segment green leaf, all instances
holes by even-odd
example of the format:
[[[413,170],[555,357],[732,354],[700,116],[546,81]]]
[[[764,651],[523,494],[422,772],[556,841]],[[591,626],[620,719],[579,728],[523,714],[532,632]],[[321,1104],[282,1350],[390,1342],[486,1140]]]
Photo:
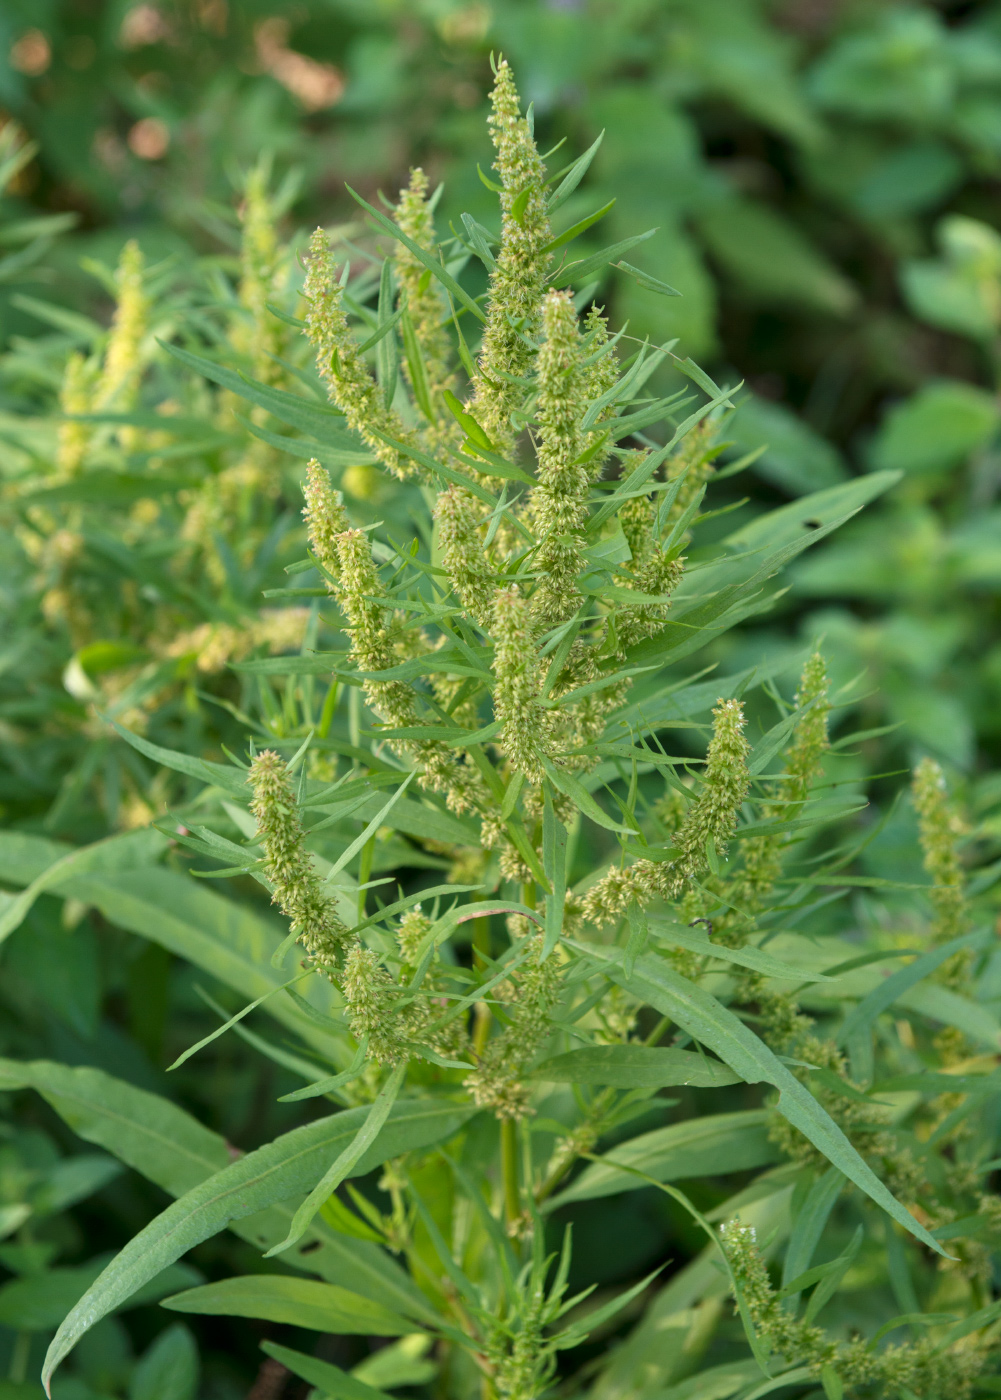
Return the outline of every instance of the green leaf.
[[[432,404],[423,352],[415,331],[409,311],[404,308],[401,320],[401,329],[405,356],[407,363],[414,400],[427,421],[433,424],[436,420],[436,415]]]
[[[583,1047],[544,1061],[535,1068],[534,1077],[549,1082],[607,1085],[622,1089],[653,1088],[687,1085],[703,1088],[720,1087],[740,1082],[740,1078],[725,1064],[702,1054],[671,1047],[651,1047],[635,1044]]]
[[[433,474],[454,485],[461,486],[493,509],[497,504],[497,498],[466,473],[462,473],[454,470],[410,443],[401,442],[373,429],[372,434],[407,457],[425,468]]]
[[[348,185],[344,185],[348,192],[360,206],[364,208],[379,226],[403,244],[432,274],[446,288],[450,294],[479,320],[485,323],[486,316],[477,303],[446,270],[442,264],[436,260],[401,230],[393,221],[369,204]]]
[[[552,214],[565,202],[576,189],[586,173],[604,138],[603,130],[588,149],[570,166],[560,184],[549,198],[547,204],[548,213]]]
[[[837,1035],[837,1043],[848,1049],[852,1063],[853,1077],[865,1081],[871,1078],[870,1068],[871,1052],[869,1037],[872,1025],[880,1014],[894,1004],[898,998],[932,973],[954,953],[983,939],[983,931],[977,930],[972,933],[960,936],[927,952],[910,964],[889,976],[862,1000],[845,1019]]]
[[[292,1276],[255,1274],[233,1277],[211,1284],[191,1289],[164,1299],[161,1306],[176,1311],[195,1314],[240,1316],[293,1325],[326,1333],[388,1336],[403,1335],[414,1332],[413,1323],[375,1302],[336,1285]]]
[[[242,415],[236,414],[242,426],[253,436],[273,447],[301,460],[317,459],[326,466],[336,468],[373,463],[375,459],[372,450],[359,441],[357,446],[338,447],[322,443],[312,438],[288,436],[271,432]]]
[[[141,831],[111,837],[99,842],[67,852],[33,879],[21,893],[15,896],[3,894],[0,900],[0,944],[19,927],[39,896],[49,890],[57,890],[73,877],[93,872],[112,872],[146,865],[166,848],[167,839],[157,832]]]
[[[461,219],[473,250],[483,263],[488,272],[492,272],[496,265],[496,261],[490,249],[491,236],[488,230],[481,225],[469,213],[462,213]]]
[[[364,444],[346,429],[343,415],[332,408],[327,408],[314,399],[309,399],[263,384],[237,372],[226,368],[205,357],[165,342],[160,342],[164,350],[187,367],[258,407],[266,409],[272,416],[329,446],[364,451]]]
[[[782,1286],[785,1290],[792,1280],[805,1272],[809,1268],[834,1206],[845,1184],[845,1176],[835,1167],[831,1167],[814,1182],[796,1217],[783,1263]]]
[[[683,294],[668,284],[625,261],[620,261],[612,265],[617,269],[623,272],[637,282],[639,286],[645,289],[665,296],[679,297]]]
[[[102,1273],[62,1323],[49,1348],[42,1376],[47,1387],[56,1368],[86,1331],[189,1249],[239,1220],[312,1189],[332,1159],[353,1141],[371,1110],[360,1107],[304,1125],[236,1161],[187,1192],[133,1238]],[[438,1100],[407,1100],[394,1104],[385,1125],[370,1148],[356,1161],[350,1175],[363,1175],[387,1159],[451,1136],[475,1110]]]
[[[524,215],[532,191],[531,187],[527,187],[519,192],[512,201],[510,213],[512,218],[519,226],[523,225]]]
[[[551,285],[558,289],[564,288],[574,283],[581,287],[593,274],[654,235],[658,229],[651,229],[641,234],[631,236],[607,247],[599,252],[568,265],[555,274],[551,280]]]
[[[129,1384],[129,1400],[193,1400],[197,1391],[199,1364],[197,1345],[189,1329],[178,1322],[161,1332],[138,1361]]]
[[[553,950],[562,933],[566,891],[566,872],[567,832],[556,816],[550,791],[547,785],[544,790],[543,838],[543,868],[553,892],[546,897],[545,915],[544,960]]]
[[[358,1162],[376,1140],[387,1121],[405,1078],[408,1063],[405,1059],[395,1069],[368,1110],[355,1136],[345,1147],[296,1211],[286,1239],[269,1250],[266,1258],[283,1252],[301,1239],[316,1213],[347,1177],[352,1175]]]
[[[376,366],[378,381],[382,390],[383,403],[386,408],[390,407],[395,396],[398,374],[398,354],[396,338],[391,332],[395,322],[402,317],[402,309],[394,314],[393,264],[388,257],[383,263],[380,278],[378,309],[379,325],[369,341],[377,347]],[[367,342],[358,349],[362,353],[369,347]],[[403,337],[406,341],[406,329]]]
[[[712,254],[748,294],[757,301],[779,305],[802,305],[830,315],[844,316],[854,308],[859,297],[852,283],[800,232],[799,227],[762,202],[748,199],[729,199],[712,203],[699,216],[699,228]]]
[[[837,485],[848,478],[847,468],[835,447],[789,410],[781,405],[757,396],[750,396],[742,401],[726,424],[726,436],[747,452],[764,445],[764,451],[754,467],[754,473],[789,494],[797,496]]]
[[[574,240],[610,212],[617,201],[614,197],[596,211],[582,219],[554,238],[540,250],[541,254],[550,253]]]
[[[183,1195],[234,1161],[232,1151],[224,1139],[167,1100],[91,1068],[71,1069],[44,1061],[24,1063],[0,1059],[0,1090],[33,1087],[80,1137],[105,1148],[175,1198]],[[432,1309],[406,1273],[384,1251],[366,1243],[345,1238],[321,1220],[315,1220],[304,1253],[291,1253],[284,1262],[320,1275],[420,1319],[434,1318]],[[229,1229],[261,1250],[286,1236],[293,1212],[291,1205],[284,1201],[248,1218],[231,1222]]]
[[[637,834],[633,828],[626,827],[616,822],[606,814],[591,795],[575,777],[567,771],[559,769],[547,759],[543,758],[543,766],[553,786],[570,798],[583,814],[596,824],[611,831],[628,834]]]
[[[380,827],[386,824],[386,820],[416,775],[416,771],[412,771],[386,802],[382,804],[363,830],[349,845],[331,866],[322,883],[329,883],[353,858]]]
[[[615,1161],[607,1164],[598,1158],[566,1189],[548,1203],[552,1209],[574,1201],[590,1199],[640,1189],[642,1181],[624,1174],[619,1168],[626,1165],[659,1182],[718,1175],[769,1165],[782,1158],[780,1150],[768,1135],[769,1110],[757,1109],[695,1118],[652,1131],[616,1145],[609,1155]]]
[[[637,960],[634,975],[628,979],[615,961],[623,956],[616,950],[597,950],[589,945],[573,944],[603,966],[608,976],[630,993],[671,1018],[698,1042],[710,1048],[748,1083],[767,1081],[780,1091],[777,1109],[833,1164],[889,1215],[938,1255],[946,1254],[934,1237],[900,1204],[868,1166],[832,1118],[773,1052],[736,1016],[710,994],[682,976],[662,960],[647,956]]]
[[[65,1314],[76,1305],[105,1262],[101,1259],[81,1268],[57,1268],[11,1280],[0,1287],[0,1325],[27,1332],[47,1331],[58,1326]],[[158,1301],[177,1287],[199,1281],[203,1275],[188,1265],[172,1264],[157,1275],[151,1277],[141,1292],[122,1302],[122,1306],[134,1307]]]
[[[749,944],[735,949],[714,942],[704,934],[689,926],[684,926],[658,916],[647,916],[651,933],[662,941],[698,954],[754,969],[766,976],[801,982],[827,981],[832,980],[824,974],[790,964],[761,949]]]
[[[307,1381],[319,1395],[335,1400],[389,1400],[385,1393],[371,1386],[332,1364],[312,1356],[308,1356],[270,1341],[261,1342],[261,1347],[267,1354],[280,1362],[296,1375]]]
[[[944,471],[962,464],[995,436],[1001,423],[1001,412],[994,394],[971,384],[955,381],[939,381],[924,386],[915,394],[889,411],[873,442],[870,455],[874,467],[917,475]]]
[[[251,794],[245,773],[231,765],[220,764],[161,747],[126,729],[112,719],[107,720],[120,736],[136,750],[159,764],[220,788],[245,802],[249,801]]]
[[[112,924],[145,937],[198,966],[251,1000],[275,989],[284,979],[269,963],[283,930],[244,907],[217,894],[187,876],[160,867],[109,874],[77,875],[65,892],[97,908]],[[309,1019],[286,995],[267,1001],[268,1013],[298,1033],[307,1043],[339,1062],[345,1049],[343,1030],[329,1018],[335,1006],[333,991],[323,978],[311,978],[307,987],[308,1000],[322,1016],[320,1024]]]
[[[804,1313],[803,1322],[809,1326],[837,1290],[858,1252],[864,1239],[864,1228],[860,1225],[856,1230],[851,1241],[842,1254],[828,1264],[821,1266],[824,1272],[824,1276],[814,1289]]]
[[[463,429],[472,442],[488,451],[493,450],[493,444],[484,430],[474,417],[467,411],[465,406],[447,387],[443,392],[443,396],[451,414]]]

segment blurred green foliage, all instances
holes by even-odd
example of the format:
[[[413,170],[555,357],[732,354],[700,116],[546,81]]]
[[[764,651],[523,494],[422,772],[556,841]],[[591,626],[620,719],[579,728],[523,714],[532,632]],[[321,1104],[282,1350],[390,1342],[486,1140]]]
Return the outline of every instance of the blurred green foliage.
[[[465,210],[488,221],[495,199],[469,172],[491,160],[483,122],[491,48],[510,56],[546,147],[565,137],[574,153],[606,131],[579,214],[616,199],[591,247],[656,225],[629,259],[683,294],[657,300],[615,272],[601,291],[634,336],[678,340],[722,381],[745,380],[749,395],[729,429],[736,455],[768,444],[753,466],[715,494],[747,514],[872,469],[902,469],[902,485],[791,570],[791,588],[763,627],[749,626],[718,649],[729,670],[756,661],[765,644],[823,635],[836,686],[862,671],[859,727],[898,726],[860,745],[857,772],[898,770],[924,750],[971,777],[1001,757],[1001,456],[998,401],[1001,262],[1001,5],[820,0],[495,0],[494,4],[423,0],[163,0],[6,0],[0,8],[0,102],[12,155],[23,131],[38,150],[10,178],[0,209],[0,435],[5,480],[17,497],[3,525],[21,520],[29,483],[43,491],[57,448],[56,400],[70,351],[101,352],[112,306],[108,282],[128,237],[145,251],[156,334],[184,325],[228,337],[240,232],[231,210],[261,154],[271,157],[290,231],[355,218],[341,185],[394,196],[414,161],[445,182],[442,226]],[[297,472],[285,461],[264,501],[240,503],[222,536],[181,569],[166,568],[182,515],[169,501],[155,527],[131,516],[127,481],[92,483],[88,548],[71,586],[99,623],[83,640],[41,599],[62,583],[60,560],[28,560],[6,527],[0,582],[0,741],[5,821],[53,836],[87,841],[143,817],[142,765],[85,724],[92,689],[141,664],[152,589],[179,628],[242,626],[296,552]],[[162,1092],[170,1053],[210,1026],[188,975],[90,914],[70,928],[46,898],[4,951],[3,1052],[93,1064]],[[11,1274],[80,1265],[129,1235],[154,1207],[97,1179],[94,1198],[65,1195],[39,1221],[43,1261],[0,1255]],[[262,1138],[274,1129],[259,1067],[245,1065],[237,1046],[172,1088],[222,1133]],[[225,704],[239,704],[240,692],[160,657],[165,698],[154,719],[188,752],[228,734]],[[43,1110],[3,1139],[15,1182],[0,1210],[41,1190],[74,1140]],[[79,1393],[144,1397],[154,1366],[113,1318]],[[170,471],[220,474],[239,461],[250,438],[231,415],[211,448],[181,433]],[[197,418],[207,399],[150,341],[141,407],[172,401]],[[896,817],[866,855],[871,873],[911,878],[894,865]],[[387,507],[356,474],[354,512],[384,518]],[[650,1228],[640,1215],[622,1226],[636,1244]],[[240,560],[225,551],[250,531],[253,545]],[[12,1383],[22,1376],[21,1354],[6,1358]],[[41,320],[38,301],[69,314]]]
[[[828,635],[848,670],[868,666],[872,714],[901,726],[896,756],[924,747],[967,769],[980,745],[998,754],[1001,672],[996,596],[1001,570],[994,501],[998,479],[995,345],[1001,313],[998,171],[1001,166],[1001,9],[995,4],[824,3],[820,0],[509,0],[491,7],[481,0],[309,0],[277,7],[262,0],[177,0],[159,5],[10,0],[0,16],[0,101],[42,147],[22,178],[14,202],[79,217],[78,232],[45,268],[49,298],[94,307],[94,290],[78,269],[81,250],[112,264],[126,231],[137,235],[150,257],[232,247],[229,207],[243,171],[265,151],[296,180],[295,220],[350,218],[341,183],[392,194],[416,160],[446,184],[444,211],[486,217],[491,196],[468,172],[488,159],[482,118],[489,50],[503,50],[514,62],[544,138],[585,145],[604,127],[594,194],[618,201],[602,228],[611,237],[656,225],[634,261],[684,293],[681,299],[651,299],[630,279],[614,273],[606,294],[636,335],[679,336],[682,350],[745,381],[752,394],[733,428],[741,449],[767,443],[749,490],[761,500],[817,488],[874,465],[903,465],[908,479],[876,518],[801,570],[786,608],[788,629]],[[8,336],[38,331],[9,283],[0,302]],[[886,546],[861,572],[857,560],[875,534]]]

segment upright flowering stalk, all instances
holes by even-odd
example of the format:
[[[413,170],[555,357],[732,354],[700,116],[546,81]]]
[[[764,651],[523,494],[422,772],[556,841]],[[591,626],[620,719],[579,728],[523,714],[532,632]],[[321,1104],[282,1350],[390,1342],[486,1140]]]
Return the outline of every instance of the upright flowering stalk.
[[[420,357],[429,397],[435,414],[439,413],[439,399],[445,389],[455,390],[457,382],[452,366],[452,351],[446,324],[448,309],[440,286],[410,249],[401,243],[395,249],[395,269],[399,285],[400,302],[409,321]],[[409,186],[402,190],[394,217],[399,229],[427,253],[435,256],[436,242],[433,213],[427,198],[428,181],[423,169],[416,168],[411,171]],[[443,431],[456,442],[462,437],[452,416],[446,415],[448,420],[444,430],[436,425],[435,432]],[[408,356],[405,360],[405,373],[413,391],[419,395],[420,389],[414,383],[414,369]]]
[[[966,924],[966,908],[963,871],[957,848],[958,839],[963,831],[962,823],[950,803],[944,775],[940,765],[933,759],[926,757],[921,760],[914,771],[912,783],[913,802],[918,814],[924,868],[934,883],[928,897],[936,912],[935,941],[943,942],[962,934]]]
[[[950,802],[944,775],[938,762],[926,757],[915,768],[912,783],[912,797],[918,816],[924,868],[933,881],[928,897],[935,912],[933,938],[936,943],[946,942],[966,932],[969,920],[963,869],[958,850],[958,841],[963,832],[963,823]],[[938,980],[957,989],[963,988],[967,980],[973,957],[971,949],[961,949],[949,958],[938,971]]]
[[[529,604],[515,586],[497,592],[493,605],[492,632],[495,643],[494,672],[494,712],[503,725],[503,750],[513,768],[536,783],[541,782],[544,771],[541,761],[548,751],[549,713],[539,705],[538,665]]]
[[[141,348],[148,329],[149,301],[144,286],[144,259],[137,242],[132,240],[124,246],[116,273],[117,305],[105,353],[103,366],[95,386],[92,403],[92,411],[103,411],[112,407],[127,412],[134,404],[142,371]]]
[[[427,641],[417,629],[404,630],[390,605],[372,554],[371,542],[367,532],[350,527],[339,495],[332,487],[328,473],[313,459],[307,468],[305,516],[310,546],[329,576],[325,582],[348,620],[347,634],[351,643],[351,660],[362,671],[374,674],[428,649]],[[390,740],[393,749],[412,758],[425,786],[445,793],[449,807],[460,812],[480,807],[485,796],[481,775],[472,767],[461,762],[456,752],[437,740]],[[417,693],[408,682],[396,679],[380,680],[370,674],[363,683],[366,700],[377,717],[391,727],[410,727],[420,722]]]
[[[324,893],[310,857],[304,848],[304,834],[298,814],[292,779],[284,762],[276,752],[267,750],[255,756],[247,779],[254,790],[250,809],[258,823],[258,837],[265,854],[265,872],[272,886],[272,900],[289,919],[299,941],[318,967],[333,977],[340,965],[345,928],[336,911],[333,901]]]
[[[586,390],[586,377],[582,364],[582,342],[571,294],[550,290],[543,300],[542,314],[544,339],[537,356],[538,408],[538,483],[530,495],[529,512],[535,532],[542,541],[536,557],[542,575],[533,597],[533,612],[542,630],[573,615],[581,602],[576,580],[581,568],[581,531],[587,514],[588,470],[579,460],[584,450],[584,436],[579,426]]]
[[[585,397],[590,404],[605,396],[615,385],[619,371],[619,363],[613,349],[609,344],[608,323],[601,309],[593,304],[585,317],[586,357],[584,361]],[[599,415],[596,425],[587,433],[585,451],[588,472],[591,480],[599,480],[610,454],[611,440],[608,431],[603,425],[614,415],[614,404],[609,404]]]
[[[560,974],[557,958],[542,959],[542,936],[532,934],[530,955],[514,978],[510,1025],[487,1042],[477,1068],[466,1078],[466,1084],[478,1106],[491,1109],[499,1118],[518,1119],[528,1114],[530,1087],[526,1071],[539,1052],[550,1031],[548,1016],[559,992]]]
[[[796,1316],[774,1290],[753,1227],[736,1220],[727,1223],[720,1231],[720,1242],[736,1285],[737,1295],[765,1353],[775,1351],[788,1362],[804,1366],[813,1379],[822,1380],[825,1395],[940,1396],[955,1400],[968,1400],[974,1392],[974,1381],[986,1362],[984,1340],[964,1337],[951,1345],[925,1338],[889,1345],[879,1351],[862,1338],[837,1343],[829,1339],[823,1329]]]
[[[510,414],[524,399],[524,389],[510,379],[526,375],[533,356],[527,339],[537,332],[542,298],[550,254],[544,250],[551,237],[544,185],[545,170],[527,121],[521,114],[519,99],[510,66],[502,58],[497,68],[489,125],[497,154],[493,169],[501,176],[502,233],[495,267],[491,273],[488,314],[474,386],[472,413],[501,452],[510,449],[516,435]]]
[[[96,365],[78,352],[72,352],[66,363],[59,395],[60,409],[67,419],[59,424],[56,465],[61,475],[72,476],[78,473],[84,461],[91,435],[90,424],[74,420],[68,416],[86,414],[92,411],[92,399],[97,372]]]
[[[829,750],[828,721],[831,705],[828,697],[829,683],[824,657],[815,651],[806,661],[795,697],[795,705],[803,710],[787,751],[781,779],[771,788],[771,800],[762,805],[762,820],[789,821],[798,816],[821,767],[823,756]],[[742,844],[743,868],[728,885],[726,893],[731,903],[745,913],[756,914],[770,894],[781,872],[783,851],[789,840],[788,832],[774,832],[749,838]],[[732,921],[725,915],[721,926]]]
[[[397,442],[412,443],[413,436],[394,409],[385,407],[379,388],[350,331],[342,304],[342,289],[336,276],[333,256],[324,229],[318,228],[310,239],[309,256],[303,294],[307,304],[306,333],[315,351],[317,372],[327,388],[330,399],[343,410],[349,426],[361,436],[376,458],[401,480],[414,473],[413,464],[401,451],[385,441],[387,437]]]
[[[715,470],[714,459],[722,449],[722,443],[717,441],[718,425],[711,416],[704,419],[687,434],[667,464],[668,480],[674,480],[685,472],[685,476],[672,505],[664,514],[664,524],[668,529],[680,518]]]
[[[434,515],[437,525],[442,564],[448,575],[450,586],[464,607],[483,628],[488,627],[495,588],[492,578],[492,572],[481,541],[481,515],[472,496],[461,488],[452,486],[441,492],[436,501]]]
[[[722,859],[750,784],[747,766],[748,742],[743,732],[745,721],[741,702],[720,700],[713,711],[713,736],[708,749],[701,787],[673,840],[677,855],[665,863],[642,859],[626,869],[611,871],[588,891],[584,903],[584,917],[602,925],[626,908],[634,899],[642,905],[656,898],[677,899],[690,881],[709,867],[711,849]]]
[[[262,161],[247,176],[240,214],[242,226],[241,253],[241,277],[238,292],[240,302],[248,314],[248,322],[238,328],[237,343],[251,358],[254,376],[265,383],[279,384],[283,369],[275,360],[284,353],[287,333],[281,321],[267,310],[267,302],[275,300],[280,289],[279,272],[282,258],[275,225],[275,214],[268,190],[268,168]]]

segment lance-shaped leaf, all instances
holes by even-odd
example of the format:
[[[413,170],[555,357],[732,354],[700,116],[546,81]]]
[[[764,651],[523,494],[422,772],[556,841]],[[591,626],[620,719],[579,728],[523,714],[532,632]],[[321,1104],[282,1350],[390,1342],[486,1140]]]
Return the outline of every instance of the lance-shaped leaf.
[[[297,1128],[231,1164],[177,1200],[129,1242],[103,1272],[63,1322],[49,1348],[42,1376],[47,1390],[56,1367],[88,1329],[186,1251],[225,1228],[231,1221],[245,1218],[272,1205],[312,1190],[332,1159],[353,1141],[369,1115],[369,1108],[353,1109]],[[363,1175],[387,1159],[449,1137],[475,1110],[439,1100],[409,1100],[394,1104],[386,1124],[369,1149],[355,1162],[351,1175]]]
[[[630,993],[667,1016],[700,1043],[708,1047],[747,1082],[767,1082],[779,1090],[778,1110],[836,1167],[895,1220],[935,1253],[948,1257],[939,1243],[887,1189],[816,1099],[750,1028],[709,993],[677,972],[664,961],[648,955],[638,959],[632,977],[625,976],[622,952],[574,943],[604,968],[608,976]]]
[[[741,1082],[739,1077],[726,1065],[703,1054],[674,1047],[652,1047],[639,1044],[587,1046],[539,1063],[534,1072],[536,1078],[551,1082],[604,1085],[625,1089],[679,1086],[720,1087]]]
[[[615,1147],[611,1153],[614,1163],[593,1162],[571,1185],[548,1204],[553,1209],[571,1201],[590,1199],[639,1189],[644,1184],[642,1179],[623,1172],[622,1166],[631,1167],[660,1182],[715,1175],[769,1165],[781,1157],[780,1149],[768,1137],[768,1110],[749,1110],[686,1120],[638,1136]]]
[[[392,221],[368,203],[347,184],[345,187],[358,204],[365,209],[378,226],[398,240],[430,271],[449,293],[479,320],[485,322],[487,317],[476,302],[447,271],[444,266],[407,235]]]
[[[204,1286],[192,1288],[165,1299],[161,1305],[174,1311],[197,1314],[239,1316],[290,1324],[327,1333],[384,1336],[405,1335],[414,1332],[414,1324],[380,1304],[336,1285],[293,1276],[260,1274],[234,1277]]]

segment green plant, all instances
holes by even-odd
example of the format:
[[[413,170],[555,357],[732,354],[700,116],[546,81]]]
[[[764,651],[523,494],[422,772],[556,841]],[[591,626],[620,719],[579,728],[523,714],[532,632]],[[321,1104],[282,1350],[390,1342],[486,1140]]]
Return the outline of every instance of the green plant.
[[[389,258],[338,236],[360,273],[338,266],[324,230],[311,238],[299,325],[333,412],[308,397],[313,379],[293,360],[287,387],[228,371],[202,349],[173,347],[171,357],[310,435],[285,441],[313,454],[305,476],[307,555],[289,567],[339,646],[317,651],[315,623],[299,653],[235,661],[247,688],[231,712],[250,749],[222,764],[117,727],[134,752],[189,780],[158,827],[59,853],[38,836],[10,833],[0,927],[7,934],[50,892],[179,953],[252,1001],[178,1058],[181,1064],[231,1030],[301,1082],[290,1102],[326,1096],[339,1111],[304,1121],[242,1157],[171,1101],[94,1070],[5,1060],[1,1085],[36,1089],[69,1124],[177,1197],[109,1263],[64,1321],[48,1353],[47,1378],[87,1330],[198,1243],[229,1227],[276,1262],[174,1295],[166,1305],[187,1314],[247,1316],[322,1332],[404,1338],[380,1364],[354,1373],[271,1342],[265,1349],[325,1395],[374,1398],[382,1385],[427,1383],[429,1346],[440,1392],[526,1399],[548,1390],[754,1396],[782,1386],[813,1394],[973,1396],[997,1385],[991,1244],[1001,1204],[985,1187],[998,1142],[992,1102],[1000,1027],[990,1002],[993,868],[967,873],[991,849],[989,828],[966,837],[930,761],[914,777],[928,907],[917,883],[854,873],[878,831],[858,834],[854,760],[831,748],[828,717],[844,704],[815,651],[799,657],[800,685],[790,704],[775,686],[789,660],[707,680],[687,668],[728,628],[769,606],[768,579],[895,481],[885,472],[811,495],[686,554],[713,513],[701,510],[733,398],[688,359],[674,362],[705,398],[643,393],[671,350],[610,332],[589,280],[622,245],[574,259],[568,248],[590,217],[557,232],[550,220],[584,177],[594,149],[549,179],[504,61],[492,94],[501,233],[470,219],[440,243],[420,171],[388,215],[365,205]],[[576,1293],[568,1212],[643,1186],[664,1195],[709,1241],[657,1294],[650,1274],[611,1294]],[[320,461],[363,446],[398,483],[391,521],[355,525]],[[726,1183],[705,1213],[671,1182],[703,1175]],[[275,1044],[241,1023],[260,1004],[298,1041]],[[646,1304],[646,1314],[619,1348],[603,1354],[600,1341]],[[238,878],[238,899],[211,894],[193,876]],[[762,1260],[785,1244],[781,1295]],[[849,1302],[861,1280],[867,1291],[862,1337]],[[817,1247],[845,1236],[840,1255],[814,1267]],[[474,257],[490,275],[484,296],[469,276]],[[128,411],[112,420],[117,432],[145,426]],[[743,1334],[722,1313],[731,1286]],[[887,1331],[907,1326],[913,1340],[882,1346]],[[256,884],[288,922],[268,916]],[[447,871],[429,887],[420,867]],[[849,914],[844,896],[870,892]]]

